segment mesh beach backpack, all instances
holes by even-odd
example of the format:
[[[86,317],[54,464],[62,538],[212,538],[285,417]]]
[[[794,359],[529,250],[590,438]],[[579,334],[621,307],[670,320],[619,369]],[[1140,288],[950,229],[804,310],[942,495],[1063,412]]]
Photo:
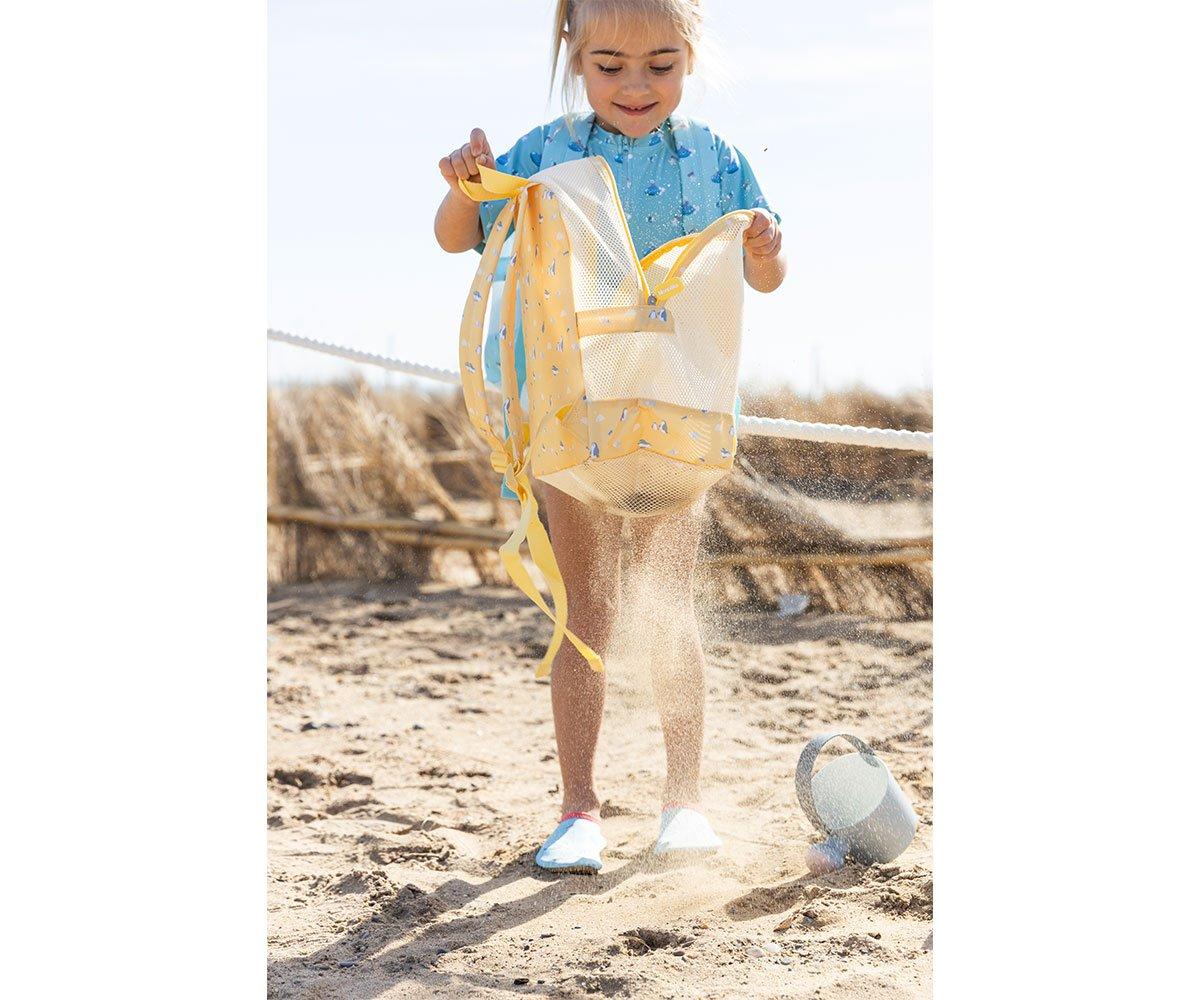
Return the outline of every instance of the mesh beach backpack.
[[[536,675],[544,676],[565,636],[595,670],[602,670],[601,658],[566,627],[566,595],[550,543],[539,519],[530,481],[531,475],[594,507],[620,516],[651,516],[688,508],[731,468],[737,445],[733,415],[742,331],[743,284],[742,235],[754,213],[738,209],[661,246],[638,260],[611,168],[602,157],[586,157],[561,118],[548,133],[540,171],[527,179],[480,167],[481,182],[458,182],[475,201],[508,199],[490,233],[464,311],[460,333],[460,364],[464,397],[471,422],[492,448],[492,464],[521,501],[521,520],[499,553],[515,584],[554,620],[554,635]],[[672,117],[687,218],[716,216],[715,154],[709,129]],[[483,371],[484,323],[499,269],[504,276],[498,321],[501,381],[500,422],[490,413]],[[520,559],[518,546],[527,538],[533,560],[552,593],[554,611],[546,605]],[[523,336],[526,406],[519,391],[516,352],[518,312]]]

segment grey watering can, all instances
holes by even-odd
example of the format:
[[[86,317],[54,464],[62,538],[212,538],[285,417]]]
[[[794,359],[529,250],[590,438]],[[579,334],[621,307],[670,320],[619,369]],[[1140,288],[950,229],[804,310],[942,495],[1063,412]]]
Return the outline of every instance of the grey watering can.
[[[813,872],[830,871],[842,866],[847,856],[866,864],[886,863],[894,859],[906,849],[916,835],[917,819],[911,805],[884,763],[863,741],[849,734],[827,733],[813,739],[805,747],[798,762],[795,781],[798,798],[807,817],[818,831],[827,834],[826,840],[810,849],[807,860]],[[817,757],[827,742],[839,737],[850,742],[857,752],[836,757],[814,775],[813,770]]]

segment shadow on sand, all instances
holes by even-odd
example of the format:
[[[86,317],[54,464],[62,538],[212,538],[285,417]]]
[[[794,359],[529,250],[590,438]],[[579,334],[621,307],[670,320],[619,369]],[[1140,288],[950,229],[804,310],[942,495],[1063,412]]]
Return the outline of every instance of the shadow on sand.
[[[498,974],[440,971],[437,964],[445,955],[476,947],[495,935],[542,917],[576,895],[600,896],[611,891],[635,875],[686,866],[687,862],[665,863],[653,857],[648,848],[619,867],[594,875],[558,875],[535,867],[532,850],[509,862],[494,876],[476,885],[454,878],[427,894],[413,887],[390,886],[390,898],[381,900],[377,913],[347,929],[337,940],[310,954],[271,961],[268,966],[269,998],[332,996],[377,997],[401,982],[428,992],[471,984],[494,991],[512,989],[514,971]],[[496,904],[484,912],[465,913],[435,922],[437,916],[463,909],[479,898],[523,879],[543,884],[541,888],[519,899]],[[560,989],[555,983],[523,985],[516,995],[556,994]]]
[[[811,642],[838,639],[845,643],[858,643],[909,655],[924,652],[930,648],[929,643],[916,642],[888,633],[878,622],[865,617],[845,614],[808,614],[796,617],[782,617],[771,611],[730,609],[714,617],[714,628],[707,641],[735,641],[756,645],[786,645],[798,642]]]

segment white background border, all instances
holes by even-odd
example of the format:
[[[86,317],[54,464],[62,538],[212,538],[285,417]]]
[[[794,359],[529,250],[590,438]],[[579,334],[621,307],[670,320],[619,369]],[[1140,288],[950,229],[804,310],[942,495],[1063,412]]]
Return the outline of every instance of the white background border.
[[[264,975],[264,413],[265,15],[262,5],[215,0],[204,5],[56,3],[7,8],[0,34],[5,132],[2,227],[6,726],[8,869],[5,916],[13,995],[76,995],[109,984],[128,997],[259,995]],[[935,176],[937,485],[936,858],[938,997],[1177,995],[1191,959],[1195,883],[1191,813],[1196,666],[1195,416],[1198,252],[1196,8],[1191,3],[938,3],[936,8]]]

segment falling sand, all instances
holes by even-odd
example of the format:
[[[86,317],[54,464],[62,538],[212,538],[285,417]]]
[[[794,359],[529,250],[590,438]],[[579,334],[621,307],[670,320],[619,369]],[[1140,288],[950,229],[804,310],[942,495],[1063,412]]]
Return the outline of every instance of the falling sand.
[[[282,588],[270,596],[269,996],[283,998],[542,996],[891,998],[931,996],[931,623],[883,623],[843,616],[783,618],[768,612],[698,608],[707,669],[703,783],[705,807],[726,849],[702,863],[663,867],[648,853],[657,831],[665,761],[658,705],[686,721],[694,712],[680,668],[678,616],[687,610],[664,592],[662,563],[626,572],[619,624],[607,657],[608,693],[596,767],[608,847],[601,875],[553,876],[534,867],[532,854],[556,820],[560,791],[548,686],[532,677],[550,631],[545,618],[516,592],[503,588],[315,586]],[[836,728],[862,735],[882,753],[922,819],[915,844],[892,865],[811,877],[803,867],[804,848],[817,837],[799,810],[792,785],[796,760],[807,737]]]

